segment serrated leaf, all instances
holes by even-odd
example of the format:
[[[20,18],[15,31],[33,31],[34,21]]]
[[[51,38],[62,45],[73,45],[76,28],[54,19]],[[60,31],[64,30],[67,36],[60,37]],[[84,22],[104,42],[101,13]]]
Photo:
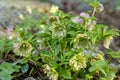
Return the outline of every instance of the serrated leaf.
[[[63,70],[61,73],[62,76],[66,79],[71,79],[71,72],[68,70]]]

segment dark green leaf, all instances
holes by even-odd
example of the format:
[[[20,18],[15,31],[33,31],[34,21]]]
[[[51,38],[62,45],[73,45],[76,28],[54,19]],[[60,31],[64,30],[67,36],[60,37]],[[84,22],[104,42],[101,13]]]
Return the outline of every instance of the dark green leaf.
[[[49,62],[50,66],[54,66],[53,67],[57,66],[57,64],[55,60],[50,60]]]
[[[68,70],[63,70],[61,73],[62,76],[66,79],[71,79],[71,72]]]
[[[20,69],[21,69],[22,72],[25,73],[28,71],[29,67],[29,65],[27,64],[23,64]]]

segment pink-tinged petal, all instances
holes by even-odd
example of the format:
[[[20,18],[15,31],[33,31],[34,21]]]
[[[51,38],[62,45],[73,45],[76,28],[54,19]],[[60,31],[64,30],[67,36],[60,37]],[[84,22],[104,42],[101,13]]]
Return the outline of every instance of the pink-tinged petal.
[[[74,17],[76,18],[72,18],[72,21],[75,23],[80,23],[80,25],[83,21],[84,20],[78,17]]]
[[[13,28],[7,28],[7,32],[10,33],[14,31]]]
[[[83,24],[83,19],[79,18],[78,17],[77,22],[81,24],[82,22]]]
[[[99,4],[98,9],[99,13],[100,12],[104,10],[104,8],[103,4]]]
[[[7,33],[8,37],[11,41],[12,38],[13,40],[14,34],[13,30],[14,32],[13,28],[7,28]]]
[[[80,14],[81,17],[87,18],[86,19],[90,18],[90,15],[88,13],[82,12]]]

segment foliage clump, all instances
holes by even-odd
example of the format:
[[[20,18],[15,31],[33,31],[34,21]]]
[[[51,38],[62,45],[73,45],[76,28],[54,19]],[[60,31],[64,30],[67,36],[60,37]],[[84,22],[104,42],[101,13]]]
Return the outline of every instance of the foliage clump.
[[[54,80],[73,80],[77,79],[90,80],[96,79],[96,76],[98,76],[98,80],[112,80],[114,79],[117,68],[111,67],[110,64],[109,59],[105,60],[104,58],[104,54],[99,50],[98,51],[98,47],[101,41],[104,40],[104,47],[108,49],[109,50],[108,54],[109,54],[114,58],[120,59],[120,57],[119,53],[114,51],[109,48],[111,41],[113,37],[118,35],[118,33],[116,29],[109,30],[107,26],[102,24],[98,24],[97,21],[98,21],[94,14],[100,12],[104,9],[103,5],[98,2],[95,0],[91,1],[87,0],[92,8],[93,6],[93,11],[83,12],[79,14],[81,15],[74,17],[72,17],[69,12],[68,14],[61,11],[58,7],[54,5],[50,10],[49,12],[45,14],[41,13],[40,15],[42,15],[40,19],[35,19],[31,16],[21,17],[22,21],[23,19],[23,24],[21,25],[16,26],[15,30],[14,31],[10,31],[9,34],[12,33],[14,34],[8,36],[9,43],[11,47],[9,51],[13,51],[13,52],[15,56],[19,56],[19,59],[15,60],[11,63],[9,63],[3,62],[0,66],[1,71],[0,71],[1,75],[5,74],[1,72],[5,69],[1,68],[3,63],[4,64],[12,66],[12,64],[16,65],[16,67],[11,67],[12,71],[8,74],[10,75],[8,79],[5,80],[9,80],[13,78],[16,78],[16,75],[22,73],[23,75],[28,72],[29,76],[31,76],[36,77],[36,73],[38,75],[40,79],[44,79],[45,76],[47,76],[47,79]],[[32,11],[28,8],[28,12],[32,15]],[[0,76],[0,80],[4,80],[3,76]],[[6,45],[2,43],[1,49]],[[7,68],[8,72],[11,69]],[[16,73],[16,74],[12,74],[13,72],[17,72]],[[1,54],[3,54],[3,51],[1,50]],[[14,75],[15,77],[11,77]],[[117,55],[119,56],[114,56]]]

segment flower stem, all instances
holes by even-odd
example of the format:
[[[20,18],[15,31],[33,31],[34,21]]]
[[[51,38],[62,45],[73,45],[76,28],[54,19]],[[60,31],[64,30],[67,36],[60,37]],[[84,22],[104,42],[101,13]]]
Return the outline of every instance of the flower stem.
[[[96,44],[94,48],[89,54],[90,58],[91,57],[93,52],[96,50],[97,46]]]
[[[96,9],[95,7],[93,10],[93,12],[91,16],[94,16]]]
[[[74,75],[73,76],[72,80],[75,80],[76,76],[77,77],[79,73],[79,71],[76,71]]]
[[[112,59],[111,55],[106,61],[107,63],[111,63],[110,62]]]
[[[46,41],[49,47],[52,52],[53,54],[54,52],[54,51],[48,41]]]

